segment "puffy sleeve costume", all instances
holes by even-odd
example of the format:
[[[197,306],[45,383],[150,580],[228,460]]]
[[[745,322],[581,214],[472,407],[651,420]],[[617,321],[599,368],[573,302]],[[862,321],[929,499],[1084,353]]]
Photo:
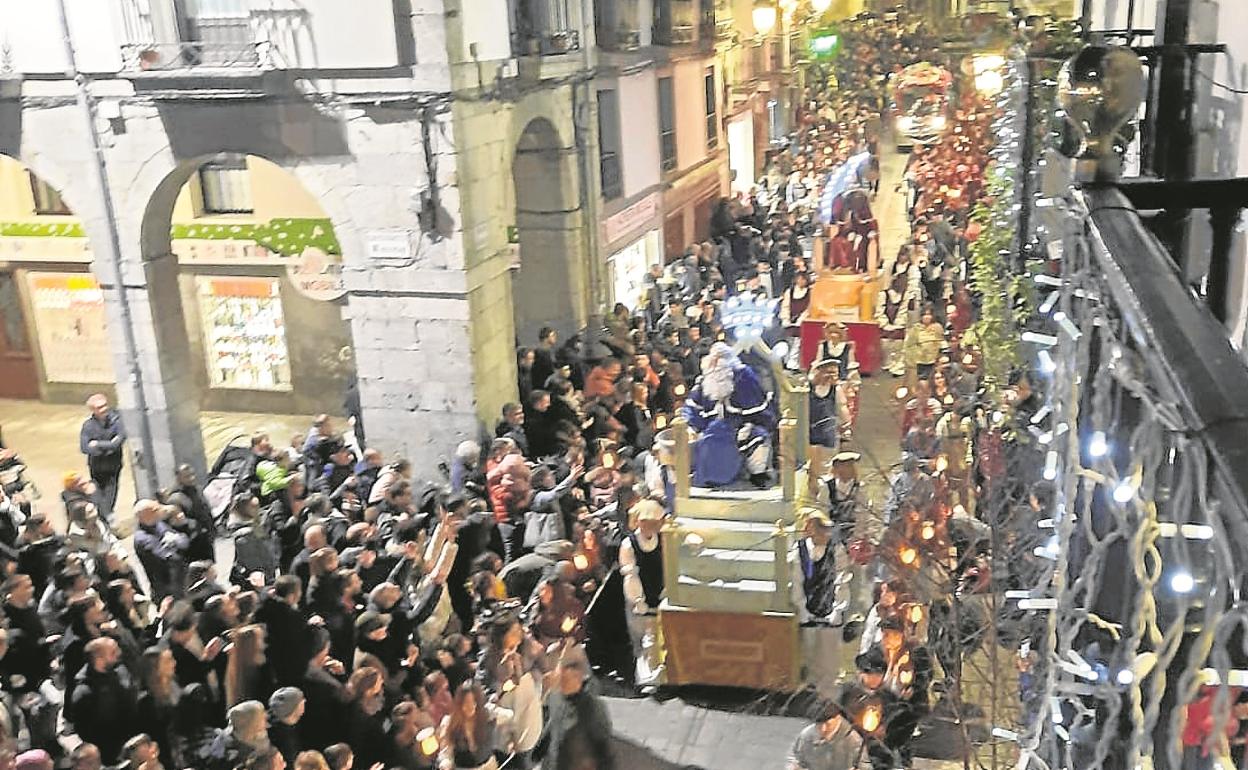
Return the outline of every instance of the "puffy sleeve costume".
[[[723,343],[717,343],[705,360],[702,377],[690,393],[682,409],[682,415],[697,436],[693,449],[693,483],[697,486],[717,487],[730,484],[737,480],[744,466],[753,478],[766,474],[769,465],[772,433],[778,422],[778,407],[772,394],[766,391],[757,374]]]

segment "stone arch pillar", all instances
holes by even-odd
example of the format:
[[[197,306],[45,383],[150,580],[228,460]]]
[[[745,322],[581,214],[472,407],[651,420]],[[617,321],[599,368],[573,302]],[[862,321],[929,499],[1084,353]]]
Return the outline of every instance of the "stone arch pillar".
[[[186,363],[187,349],[174,258],[144,260],[139,233],[148,211],[148,196],[132,195],[132,165],[108,163],[109,191],[98,189],[93,156],[84,149],[90,146],[75,105],[24,111],[14,156],[58,189],[80,222],[93,251],[91,270],[104,295],[117,400],[128,434],[137,496],[152,497],[161,486],[171,483],[178,463],[189,463],[202,474],[206,466],[198,417],[198,394]],[[111,199],[115,232],[110,224],[104,193]],[[145,167],[154,174],[163,171],[154,157]],[[133,331],[133,351],[126,339],[126,327]],[[119,266],[111,255],[117,252]]]

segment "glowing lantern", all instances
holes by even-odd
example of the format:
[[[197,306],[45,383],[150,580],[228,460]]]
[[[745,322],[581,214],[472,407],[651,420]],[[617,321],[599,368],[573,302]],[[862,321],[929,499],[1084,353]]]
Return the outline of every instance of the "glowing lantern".
[[[899,558],[902,564],[909,566],[915,564],[918,558],[918,551],[912,547],[907,545],[902,547],[899,552]]]
[[[873,733],[880,728],[882,720],[882,713],[879,704],[871,704],[863,712],[861,718],[861,725],[863,730],[868,733]]]
[[[924,613],[922,605],[914,604],[909,611],[909,619],[911,623],[916,624],[922,622]],[[905,656],[908,661],[908,654]]]
[[[578,571],[584,571],[588,569],[589,565],[589,559],[584,553],[576,553],[573,559],[574,565]]]
[[[930,541],[935,537],[936,531],[932,522],[924,522],[920,535],[924,541]]]
[[[896,399],[900,401],[906,399],[909,393],[907,388],[903,386],[897,388],[895,395]]]
[[[561,631],[566,634],[571,633],[576,626],[576,621],[574,617],[570,616],[566,616],[561,623]]]
[[[422,754],[429,756],[434,756],[438,751],[439,745],[435,730],[432,726],[423,729],[417,734],[417,738]]]
[[[944,473],[948,468],[948,459],[946,455],[941,455],[936,458],[935,469],[937,473]]]

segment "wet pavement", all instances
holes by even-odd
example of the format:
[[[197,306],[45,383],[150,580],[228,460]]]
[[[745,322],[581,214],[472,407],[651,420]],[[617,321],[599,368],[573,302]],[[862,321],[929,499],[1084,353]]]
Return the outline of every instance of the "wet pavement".
[[[79,452],[79,430],[87,415],[85,408],[74,405],[47,404],[34,401],[0,399],[0,430],[7,447],[16,449],[27,466],[26,477],[35,484],[42,497],[35,502],[37,509],[52,518],[58,528],[64,529],[64,513],[59,498],[63,475],[70,470],[86,473],[85,458]],[[200,419],[209,467],[224,447],[239,436],[246,446],[247,437],[257,431],[269,431],[274,445],[285,446],[295,434],[306,434],[313,418],[309,416],[282,416],[241,413],[203,412]],[[116,527],[121,534],[128,534],[133,527],[131,510],[135,499],[132,464],[128,461],[122,476],[117,504]]]

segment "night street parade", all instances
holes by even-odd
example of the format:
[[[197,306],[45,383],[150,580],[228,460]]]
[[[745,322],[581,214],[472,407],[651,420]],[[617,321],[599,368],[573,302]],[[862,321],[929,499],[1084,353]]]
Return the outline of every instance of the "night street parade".
[[[0,770],[1231,770],[1248,767],[1248,133],[1248,30],[1226,0],[22,0],[0,18]]]

